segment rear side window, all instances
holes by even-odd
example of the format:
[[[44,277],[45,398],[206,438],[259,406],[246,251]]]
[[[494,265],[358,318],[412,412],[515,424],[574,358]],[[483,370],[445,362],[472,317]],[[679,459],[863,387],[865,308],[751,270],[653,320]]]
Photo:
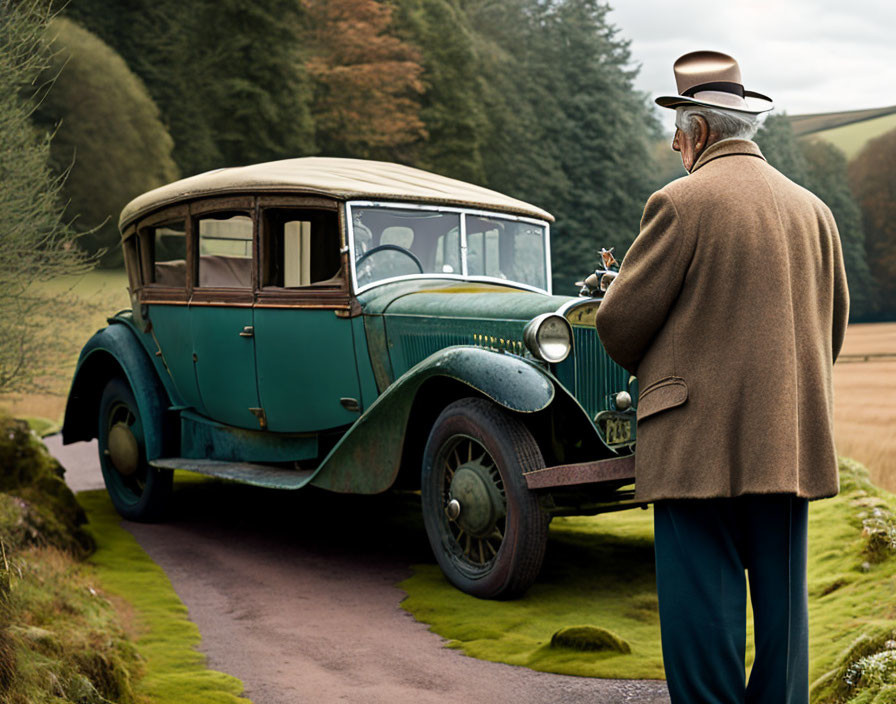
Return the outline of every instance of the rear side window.
[[[234,212],[202,217],[197,220],[199,257],[198,268],[198,287],[235,288],[252,288],[253,219],[245,213]]]
[[[139,233],[139,244],[144,265],[144,282],[161,286],[186,289],[186,253],[186,222],[183,218],[142,228]]]

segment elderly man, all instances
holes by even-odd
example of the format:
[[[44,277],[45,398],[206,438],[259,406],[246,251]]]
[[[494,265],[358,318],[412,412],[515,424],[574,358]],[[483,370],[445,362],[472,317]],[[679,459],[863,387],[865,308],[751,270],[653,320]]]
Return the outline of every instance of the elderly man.
[[[832,365],[840,349],[848,317],[848,295],[839,237],[831,212],[820,200],[770,167],[753,141],[759,113],[772,108],[769,98],[744,90],[736,61],[725,54],[704,51],[684,55],[674,65],[679,95],[656,99],[661,106],[677,110],[673,144],[689,174],[665,186],[647,201],[639,233],[599,309],[596,328],[610,356],[639,378],[636,490],[638,499],[655,502],[655,549],[663,651],[669,689],[673,704],[808,704],[806,549],[808,501],[838,493],[837,463],[832,436]],[[747,571],[754,612],[756,654],[748,686],[744,670]]]

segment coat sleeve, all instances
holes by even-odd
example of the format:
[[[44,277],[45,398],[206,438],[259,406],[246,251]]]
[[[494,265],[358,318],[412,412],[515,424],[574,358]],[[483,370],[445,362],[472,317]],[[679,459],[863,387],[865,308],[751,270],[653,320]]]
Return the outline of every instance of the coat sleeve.
[[[610,357],[634,375],[653,339],[665,322],[671,307],[679,294],[693,250],[691,240],[694,235],[682,229],[675,205],[668,194],[658,190],[647,202],[642,219],[640,233],[625,256],[618,275],[609,288],[598,310],[596,321],[597,332]]]
[[[848,322],[849,312],[849,294],[841,242],[836,224],[832,214],[828,210],[828,219],[831,230],[833,257],[833,299],[832,322],[832,361],[836,361],[841,350]]]

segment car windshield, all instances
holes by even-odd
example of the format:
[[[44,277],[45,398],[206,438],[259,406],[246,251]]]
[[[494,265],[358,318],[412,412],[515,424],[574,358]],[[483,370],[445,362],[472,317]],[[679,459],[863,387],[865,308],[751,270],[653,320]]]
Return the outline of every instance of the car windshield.
[[[359,290],[378,282],[401,277],[425,276],[485,278],[511,282],[547,291],[547,229],[545,224],[506,216],[443,210],[405,209],[394,207],[356,205],[351,208],[353,252],[357,286]]]

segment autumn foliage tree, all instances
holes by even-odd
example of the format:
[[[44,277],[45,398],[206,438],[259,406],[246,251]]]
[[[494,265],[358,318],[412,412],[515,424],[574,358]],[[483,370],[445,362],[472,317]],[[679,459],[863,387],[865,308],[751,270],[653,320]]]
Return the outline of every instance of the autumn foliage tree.
[[[850,165],[850,180],[853,191],[861,207],[865,232],[869,267],[877,288],[879,309],[882,314],[890,318],[896,317],[896,168],[896,129],[868,142]]]
[[[419,49],[388,32],[392,21],[392,7],[375,0],[304,0],[309,52],[306,67],[316,86],[312,112],[315,124],[317,144],[324,154],[340,156],[401,158],[401,149],[426,135],[420,116],[420,95],[423,90]]]

